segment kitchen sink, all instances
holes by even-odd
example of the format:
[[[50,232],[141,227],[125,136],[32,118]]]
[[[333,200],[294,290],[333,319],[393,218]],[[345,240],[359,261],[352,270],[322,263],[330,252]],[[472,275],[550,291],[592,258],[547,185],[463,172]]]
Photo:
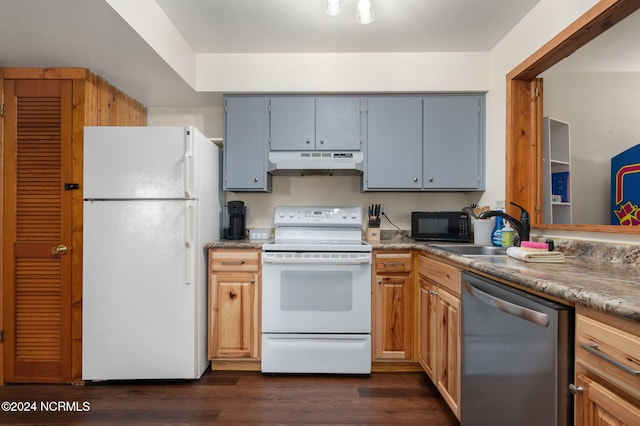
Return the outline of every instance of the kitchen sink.
[[[497,256],[506,255],[506,248],[501,247],[489,246],[476,245],[460,244],[430,244],[430,246],[465,256],[473,256],[484,255]]]

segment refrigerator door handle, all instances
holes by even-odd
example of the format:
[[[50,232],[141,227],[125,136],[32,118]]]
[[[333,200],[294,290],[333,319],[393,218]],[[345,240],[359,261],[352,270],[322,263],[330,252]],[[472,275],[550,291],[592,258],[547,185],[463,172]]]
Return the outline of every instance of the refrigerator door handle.
[[[184,190],[186,198],[193,198],[193,182],[194,178],[193,173],[193,139],[192,135],[186,134],[186,146],[184,158]]]
[[[185,201],[185,206],[184,225],[185,223],[184,236],[184,240],[186,251],[186,273],[185,282],[188,284],[194,284],[194,253],[193,240],[194,228],[193,230],[194,213],[193,202],[189,201]]]

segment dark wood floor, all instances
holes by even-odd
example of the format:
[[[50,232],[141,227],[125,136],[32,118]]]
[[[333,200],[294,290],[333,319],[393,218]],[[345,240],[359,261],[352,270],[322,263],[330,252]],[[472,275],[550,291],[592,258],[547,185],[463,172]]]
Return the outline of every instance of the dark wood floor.
[[[370,376],[266,375],[256,372],[208,371],[199,381],[142,382],[123,382],[80,385],[26,385],[10,384],[0,387],[0,400],[3,404],[0,413],[0,424],[210,424],[382,424],[459,425],[425,373],[374,373]],[[36,408],[31,413],[24,410]]]

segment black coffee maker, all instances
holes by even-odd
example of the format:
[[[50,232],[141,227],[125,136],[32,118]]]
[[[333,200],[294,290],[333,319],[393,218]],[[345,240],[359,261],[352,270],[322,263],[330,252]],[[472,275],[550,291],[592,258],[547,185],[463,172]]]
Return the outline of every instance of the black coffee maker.
[[[243,201],[230,201],[225,208],[226,212],[225,216],[228,221],[228,227],[223,227],[223,239],[233,240],[237,240],[246,238],[245,231],[245,212],[246,210]]]

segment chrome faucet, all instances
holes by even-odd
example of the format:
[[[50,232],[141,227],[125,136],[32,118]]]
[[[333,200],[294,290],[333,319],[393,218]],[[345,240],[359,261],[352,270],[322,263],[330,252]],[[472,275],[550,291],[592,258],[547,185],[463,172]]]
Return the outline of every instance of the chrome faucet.
[[[521,213],[519,221],[507,214],[501,211],[494,210],[486,211],[482,213],[478,216],[479,219],[483,219],[496,216],[499,216],[509,221],[514,228],[518,234],[520,242],[524,241],[528,241],[530,236],[530,224],[529,215],[528,211],[521,206],[513,202],[509,203],[521,209]]]

